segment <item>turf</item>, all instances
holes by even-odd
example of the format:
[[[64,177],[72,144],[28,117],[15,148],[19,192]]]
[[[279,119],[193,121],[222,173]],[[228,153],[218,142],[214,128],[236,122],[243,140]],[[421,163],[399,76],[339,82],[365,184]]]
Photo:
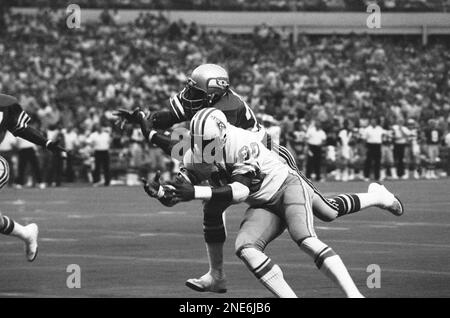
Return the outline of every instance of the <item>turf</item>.
[[[3,189],[1,206],[3,213],[23,223],[37,222],[40,227],[40,253],[35,263],[26,263],[21,242],[6,236],[0,237],[0,297],[272,297],[234,254],[234,240],[246,205],[235,206],[227,212],[228,237],[225,249],[225,267],[228,279],[228,292],[222,295],[195,292],[184,286],[185,279],[199,276],[208,270],[202,234],[202,216],[199,202],[181,204],[173,208],[167,208],[148,198],[139,187],[65,187],[56,189]],[[450,297],[450,179],[433,181],[411,181],[387,183],[388,188],[393,189],[403,201],[407,212],[403,217],[396,217],[384,211],[372,209],[341,218],[331,223],[315,222],[318,235],[340,255],[363,294],[370,297]],[[300,250],[285,233],[268,247],[267,254],[282,267],[287,280],[300,297],[342,297],[340,291],[314,267],[312,260]],[[366,191],[367,184],[360,182],[345,183],[325,183],[317,185],[325,194]],[[67,268],[72,263],[81,267],[81,289],[68,289],[66,282],[69,275]],[[370,274],[366,270],[371,263],[381,267],[381,288],[367,288],[366,280]]]

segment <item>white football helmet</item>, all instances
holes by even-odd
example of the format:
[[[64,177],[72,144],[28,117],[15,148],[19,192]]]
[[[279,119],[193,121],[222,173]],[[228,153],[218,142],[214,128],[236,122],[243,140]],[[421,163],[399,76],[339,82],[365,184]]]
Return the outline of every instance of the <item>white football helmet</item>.
[[[210,107],[222,97],[229,89],[229,77],[227,71],[221,66],[214,64],[202,64],[193,70],[192,74],[188,79],[187,84],[181,93],[181,100],[183,107],[187,113],[194,115],[199,110],[206,107]]]
[[[211,107],[200,110],[192,119],[190,123],[191,145],[191,149],[195,157],[201,156],[204,162],[209,163],[213,163],[214,159],[218,154],[218,150],[222,150],[225,144],[228,125],[229,125],[225,115],[222,111]]]

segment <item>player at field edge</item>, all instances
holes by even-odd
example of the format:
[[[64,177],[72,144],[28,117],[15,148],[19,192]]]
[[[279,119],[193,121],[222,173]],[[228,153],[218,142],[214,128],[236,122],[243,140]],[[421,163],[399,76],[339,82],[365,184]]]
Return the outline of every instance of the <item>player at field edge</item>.
[[[65,154],[65,150],[55,142],[49,140],[42,135],[39,131],[32,127],[28,126],[30,118],[26,112],[22,108],[16,98],[11,96],[0,93],[0,135],[4,135],[6,131],[10,131],[13,135],[27,140],[35,144],[43,147],[54,153],[60,153]],[[22,240],[25,244],[25,253],[28,261],[33,262],[36,258],[38,254],[38,234],[39,230],[37,224],[34,223],[24,226],[13,220],[0,212],[0,234],[12,236]],[[8,182],[9,176],[9,167],[7,162],[4,158],[0,156],[0,189],[4,187]]]
[[[143,110],[139,108],[131,112],[120,110],[115,113],[122,127],[127,122],[140,125],[143,135],[148,142],[158,146],[170,155],[172,148],[177,141],[157,131],[169,129],[175,124],[191,120],[201,109],[215,107],[224,113],[229,123],[237,127],[254,132],[268,149],[276,153],[281,161],[294,171],[305,182],[313,189],[312,207],[314,215],[324,221],[330,222],[339,217],[357,212],[369,206],[378,206],[398,216],[403,214],[403,206],[385,187],[369,186],[369,193],[351,194],[343,194],[326,199],[315,186],[297,168],[294,158],[287,149],[272,142],[262,126],[258,123],[255,115],[252,110],[242,98],[230,88],[228,73],[224,68],[215,64],[202,64],[193,70],[184,89],[169,99],[167,109],[151,113],[147,116]],[[209,271],[201,277],[187,280],[186,285],[194,290],[201,291],[221,292],[226,289],[226,279],[223,267],[223,245],[226,239],[226,230],[222,216],[229,204],[207,201],[203,206],[204,218],[204,237],[210,265]]]

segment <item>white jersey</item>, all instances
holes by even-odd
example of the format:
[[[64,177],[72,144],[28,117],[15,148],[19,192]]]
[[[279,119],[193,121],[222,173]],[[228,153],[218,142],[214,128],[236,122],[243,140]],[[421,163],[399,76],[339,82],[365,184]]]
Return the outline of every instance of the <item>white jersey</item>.
[[[248,204],[253,205],[267,203],[280,188],[287,177],[289,172],[288,166],[282,163],[276,154],[265,147],[261,142],[261,138],[259,134],[229,125],[226,136],[226,142],[223,150],[223,154],[212,164],[201,163],[201,159],[195,158],[191,151],[186,152],[183,161],[184,168],[188,171],[190,175],[194,175],[196,180],[192,182],[198,184],[203,181],[208,180],[216,185],[222,185],[229,184],[237,180],[241,176],[251,179],[250,194],[246,201]]]
[[[350,159],[351,153],[350,144],[349,146],[353,133],[347,129],[343,129],[339,132],[338,136],[340,141],[340,144],[341,156],[345,158],[346,159]]]

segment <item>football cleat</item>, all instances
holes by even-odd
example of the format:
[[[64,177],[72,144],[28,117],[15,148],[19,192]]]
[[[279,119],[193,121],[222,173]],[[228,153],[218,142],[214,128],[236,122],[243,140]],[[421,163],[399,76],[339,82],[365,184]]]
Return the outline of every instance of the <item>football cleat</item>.
[[[37,225],[33,223],[34,224],[30,224],[25,227],[27,229],[28,233],[28,237],[25,241],[25,250],[27,259],[29,262],[33,262],[37,257],[38,253],[38,238],[39,230]]]
[[[208,273],[199,278],[188,279],[185,284],[188,287],[198,292],[206,292],[223,293],[227,293],[226,283],[226,279],[217,279],[213,277],[210,273]]]
[[[403,204],[398,197],[385,188],[385,186],[378,183],[371,183],[368,188],[368,193],[374,193],[378,194],[382,202],[377,206],[382,209],[386,210],[393,214],[393,215],[400,216],[404,214],[404,208]]]

